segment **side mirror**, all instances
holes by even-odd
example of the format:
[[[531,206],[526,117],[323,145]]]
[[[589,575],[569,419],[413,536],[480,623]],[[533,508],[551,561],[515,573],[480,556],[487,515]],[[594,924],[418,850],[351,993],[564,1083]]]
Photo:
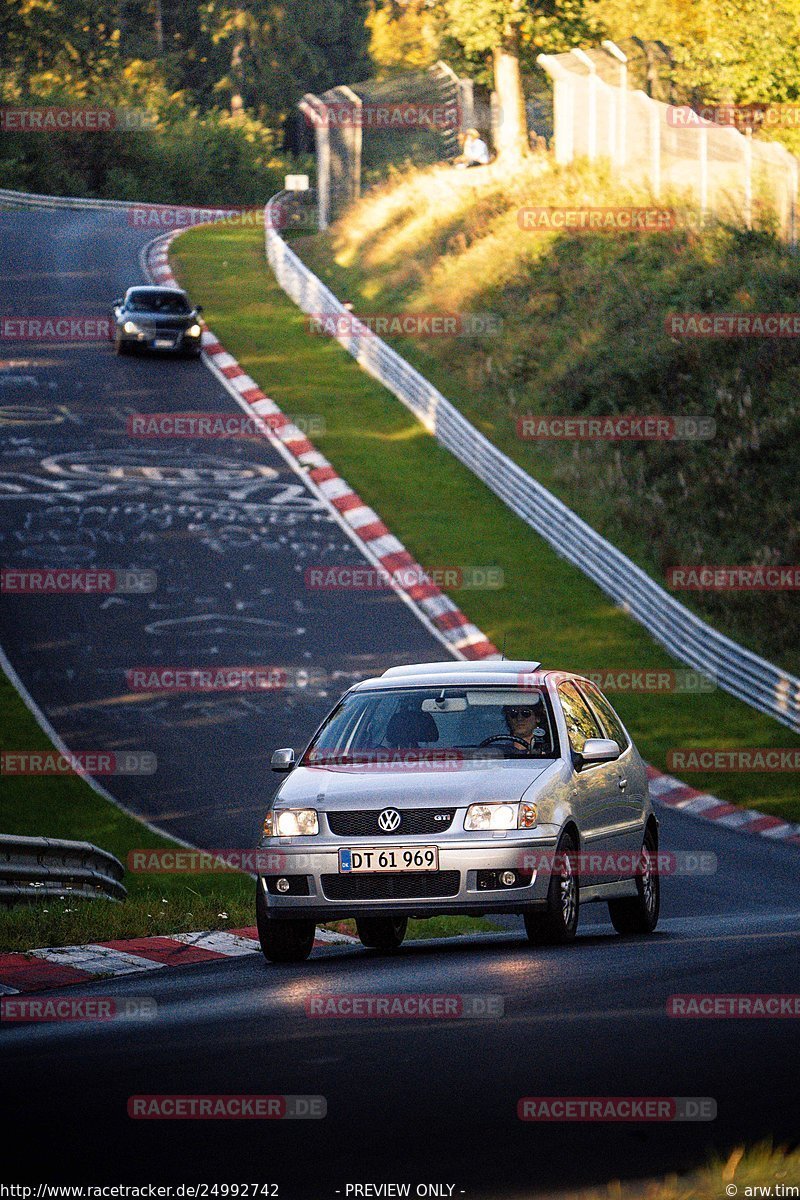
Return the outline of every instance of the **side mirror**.
[[[293,748],[282,748],[274,751],[271,758],[271,769],[276,772],[281,772],[285,773],[291,771],[295,765],[295,753]]]
[[[112,307],[118,307],[124,305],[124,298],[118,298],[113,301]]]
[[[588,738],[585,743],[582,752],[576,756],[578,769],[585,765],[614,761],[620,756],[619,745],[611,739],[601,738]]]
[[[195,308],[195,312],[199,314],[203,312],[203,306],[201,305],[196,305]]]

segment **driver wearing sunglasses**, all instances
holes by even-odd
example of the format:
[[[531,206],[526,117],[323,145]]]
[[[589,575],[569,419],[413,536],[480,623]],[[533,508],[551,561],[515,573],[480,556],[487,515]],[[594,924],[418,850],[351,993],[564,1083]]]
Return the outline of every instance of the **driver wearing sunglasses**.
[[[542,704],[512,705],[504,706],[503,711],[507,727],[512,738],[530,752],[539,748],[546,737],[546,730],[540,722],[544,714]]]

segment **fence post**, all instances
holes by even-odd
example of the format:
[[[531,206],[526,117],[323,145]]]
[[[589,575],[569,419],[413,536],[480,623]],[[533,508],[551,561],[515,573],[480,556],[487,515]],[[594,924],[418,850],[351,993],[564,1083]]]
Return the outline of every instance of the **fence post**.
[[[702,126],[699,132],[700,194],[701,225],[705,225],[708,209],[708,131],[707,127]]]
[[[651,154],[650,171],[650,181],[655,196],[659,198],[661,191],[661,133],[659,104],[650,98],[650,117],[649,121],[650,127]]]
[[[327,108],[320,98],[311,93],[305,93],[298,106],[314,129],[315,137],[317,177],[316,181],[318,205],[318,228],[321,232],[328,228],[330,211],[330,147]]]
[[[349,200],[353,201],[359,198],[361,194],[361,171],[363,136],[362,112],[363,106],[362,99],[346,85],[338,85],[333,91],[341,93],[348,102],[353,105],[354,112],[358,114],[351,127],[352,137],[350,148],[350,163]]]
[[[474,84],[472,79],[462,76],[458,81],[459,88],[460,130],[463,131],[475,125]]]
[[[597,156],[598,126],[598,117],[597,72],[595,64],[585,51],[575,47],[571,52],[589,70],[588,97],[589,110],[588,119],[588,159],[593,162]]]
[[[627,108],[628,100],[627,93],[628,89],[627,78],[627,57],[621,49],[610,39],[604,39],[601,44],[604,50],[619,62],[620,72],[618,89],[620,94],[619,99],[618,161],[623,167],[627,160]]]
[[[748,230],[752,230],[752,204],[753,200],[752,181],[752,128],[748,126],[745,132],[744,147],[744,215],[745,225]]]

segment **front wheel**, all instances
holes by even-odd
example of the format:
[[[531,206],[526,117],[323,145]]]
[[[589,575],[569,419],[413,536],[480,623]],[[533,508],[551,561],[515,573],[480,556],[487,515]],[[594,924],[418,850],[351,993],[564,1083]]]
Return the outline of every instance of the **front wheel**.
[[[658,921],[660,908],[660,880],[657,868],[657,838],[653,830],[648,829],[645,835],[642,849],[641,872],[636,876],[637,896],[608,901],[608,905],[610,917],[615,930],[622,935],[644,935],[654,932]]]
[[[388,918],[364,918],[356,919],[356,926],[359,938],[365,947],[385,952],[389,952],[399,948],[403,941],[407,930],[408,918],[404,917],[398,918],[386,917]]]
[[[528,939],[534,945],[559,944],[570,942],[575,939],[579,917],[579,881],[574,859],[577,849],[574,837],[569,833],[565,833],[559,842],[548,889],[546,911],[525,913],[525,926]]]
[[[262,885],[260,880],[257,884],[257,897],[256,910],[259,939],[263,954],[268,961],[276,963],[295,963],[305,961],[310,955],[315,940],[316,924],[312,919],[277,919],[269,916],[263,896]]]

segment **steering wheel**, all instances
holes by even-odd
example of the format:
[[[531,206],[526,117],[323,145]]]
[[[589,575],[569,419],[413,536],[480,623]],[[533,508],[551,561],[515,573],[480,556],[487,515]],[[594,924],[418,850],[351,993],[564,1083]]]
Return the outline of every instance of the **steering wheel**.
[[[523,739],[514,735],[508,734],[500,734],[486,738],[479,744],[479,748],[485,747],[497,742],[510,742],[515,743],[523,748],[526,752],[529,751],[528,743]]]

